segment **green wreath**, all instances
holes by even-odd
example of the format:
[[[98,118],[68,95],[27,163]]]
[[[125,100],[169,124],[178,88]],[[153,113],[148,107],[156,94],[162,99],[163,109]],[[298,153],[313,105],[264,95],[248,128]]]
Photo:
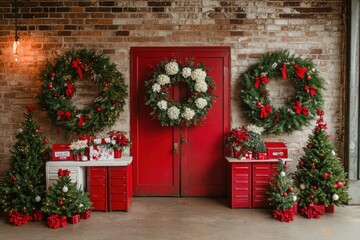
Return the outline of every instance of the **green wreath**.
[[[174,59],[170,61],[164,61],[157,65],[152,77],[152,79],[145,82],[146,92],[146,105],[150,105],[153,110],[151,114],[160,121],[162,126],[174,126],[178,125],[182,126],[186,126],[202,124],[208,111],[212,106],[213,101],[215,97],[213,93],[215,89],[215,83],[211,77],[206,74],[205,67],[202,63],[195,65],[193,61],[189,61],[183,66],[179,64]],[[181,103],[173,101],[169,95],[169,89],[172,85],[181,82],[186,84],[189,90],[190,96],[182,99]]]
[[[316,117],[316,110],[323,107],[323,98],[322,93],[324,81],[319,75],[314,63],[309,59],[303,59],[290,54],[289,52],[283,50],[281,51],[264,54],[257,65],[245,73],[240,84],[241,86],[240,96],[244,114],[251,123],[264,128],[266,133],[280,134],[285,133],[290,133],[310,124],[310,121]],[[274,107],[271,103],[266,85],[270,82],[270,79],[277,80],[280,78],[290,82],[295,87],[296,95],[290,99],[284,107]]]
[[[127,95],[127,87],[124,82],[122,74],[116,70],[116,65],[110,62],[108,57],[96,54],[95,50],[89,50],[82,49],[75,51],[67,52],[56,61],[55,66],[48,64],[42,75],[43,83],[42,90],[38,97],[39,103],[47,112],[50,119],[57,125],[69,133],[74,132],[78,134],[86,133],[93,134],[113,125],[123,109]],[[90,81],[94,82],[98,89],[98,94],[91,105],[79,110],[74,104],[70,101],[76,92],[76,88],[74,84],[78,81]]]

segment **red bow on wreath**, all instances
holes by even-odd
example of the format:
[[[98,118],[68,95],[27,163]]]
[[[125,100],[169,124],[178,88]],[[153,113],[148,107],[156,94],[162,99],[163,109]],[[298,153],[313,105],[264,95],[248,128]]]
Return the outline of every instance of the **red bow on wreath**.
[[[257,76],[256,77],[255,81],[256,81],[254,86],[256,87],[254,88],[259,88],[260,84],[264,84],[263,85],[271,81],[269,79],[267,76],[268,75],[265,75],[261,77]]]
[[[65,176],[69,176],[70,175],[70,171],[67,169],[61,170],[63,169],[59,169],[58,172],[58,177]]]
[[[54,214],[50,216],[49,216],[47,220],[47,224],[49,228],[53,228],[56,229],[60,227],[65,227],[67,224],[67,217],[63,215]]]
[[[316,93],[317,88],[311,87],[307,85],[306,84],[304,88],[305,90],[310,92],[311,97],[315,97],[314,96]]]
[[[282,73],[282,77],[283,79],[287,79],[287,75],[286,70],[287,65],[284,63],[282,67],[280,69]]]
[[[72,61],[72,66],[70,67],[78,69],[77,70],[78,75],[80,78],[81,80],[83,77],[82,68],[83,70],[85,66],[82,62],[81,64],[81,60],[78,58]]]
[[[89,119],[89,116],[81,116],[79,117],[78,126],[81,127],[85,121]]]
[[[307,70],[307,68],[305,67],[299,67],[298,63],[297,65],[296,63],[294,66],[297,71],[297,73],[296,73],[298,77],[303,78],[304,78],[304,75]]]
[[[260,109],[260,118],[266,118],[268,114],[268,113],[272,113],[272,106],[271,108],[270,104],[266,104],[265,106],[261,106]]]
[[[70,111],[65,112],[65,113],[61,110],[57,110],[57,116],[61,118],[60,119],[61,121],[65,121],[70,118],[71,114]]]
[[[33,106],[27,106],[27,110],[29,114],[30,113],[34,111],[35,109],[35,107]]]
[[[297,103],[293,106],[293,108],[295,111],[298,116],[301,113],[307,116],[309,114],[308,112],[308,108],[306,107],[301,106],[301,102],[299,100],[295,102]]]
[[[74,89],[75,89],[73,85],[74,84],[69,83],[67,84],[66,85],[66,91],[65,89],[66,96],[68,99],[72,98],[72,97],[74,93]]]

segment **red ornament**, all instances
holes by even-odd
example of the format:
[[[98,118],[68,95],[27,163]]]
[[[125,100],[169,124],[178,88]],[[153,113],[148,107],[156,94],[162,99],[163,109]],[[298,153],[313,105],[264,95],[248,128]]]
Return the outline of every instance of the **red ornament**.
[[[97,107],[96,110],[97,112],[101,112],[102,111],[101,107]]]
[[[312,198],[313,200],[314,196],[313,194],[312,194],[310,194],[310,198]]]
[[[309,75],[308,74],[306,78],[309,82],[311,80],[311,76]]]
[[[313,186],[313,190],[317,190],[317,187],[315,186]]]
[[[105,82],[101,85],[105,88],[109,87],[109,83]]]
[[[37,129],[38,131],[42,131],[43,130],[42,126],[39,126]]]
[[[51,72],[50,75],[51,78],[54,78],[55,77],[55,73],[53,72]]]
[[[62,201],[58,201],[58,205],[61,206],[63,205],[63,202]]]
[[[289,192],[293,192],[294,190],[291,186],[288,190]]]
[[[262,105],[262,103],[261,102],[257,102],[256,104],[258,107]]]
[[[312,169],[316,169],[316,165],[314,163],[311,167]]]
[[[310,143],[309,145],[308,143],[307,148],[311,149],[313,147]]]
[[[10,179],[14,182],[18,181],[16,180],[18,179],[14,176]]]
[[[49,89],[53,89],[53,84],[51,83],[49,83],[48,86]]]
[[[283,194],[284,197],[287,197],[288,195],[285,191]]]
[[[50,143],[48,142],[50,141],[46,140],[44,142],[46,145]]]
[[[342,188],[343,187],[343,183],[341,181],[337,181],[339,182],[336,182],[337,187]]]
[[[281,187],[280,183],[277,183],[276,187],[279,188]]]
[[[52,96],[56,97],[60,97],[60,94],[56,93]]]
[[[304,161],[300,161],[299,164],[299,165],[303,166],[304,165]]]
[[[324,174],[323,172],[323,176],[326,180],[330,175],[330,174],[325,172]]]
[[[282,166],[285,168],[283,169],[288,169],[288,166],[286,165]]]

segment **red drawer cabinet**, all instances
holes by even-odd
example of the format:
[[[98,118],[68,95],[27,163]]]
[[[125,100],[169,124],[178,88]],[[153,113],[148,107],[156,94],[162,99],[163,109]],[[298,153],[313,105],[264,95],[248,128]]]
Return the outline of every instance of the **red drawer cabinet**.
[[[266,192],[269,187],[269,182],[274,173],[277,171],[278,163],[278,159],[264,160],[248,160],[240,161],[234,158],[227,158],[229,165],[229,203],[231,208],[261,208],[268,207],[267,196]],[[292,161],[289,159],[282,159],[285,161]]]
[[[119,210],[128,211],[130,207],[132,200],[132,166],[131,164],[127,166],[101,167],[88,167],[88,189],[90,194],[90,198],[93,203],[93,210],[108,211]]]

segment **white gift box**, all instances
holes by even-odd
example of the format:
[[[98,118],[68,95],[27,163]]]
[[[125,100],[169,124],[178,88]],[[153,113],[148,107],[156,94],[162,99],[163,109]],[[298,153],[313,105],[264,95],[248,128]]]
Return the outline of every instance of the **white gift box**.
[[[90,161],[105,160],[109,160],[114,158],[114,152],[112,148],[110,148],[110,149],[105,146],[101,146],[90,146],[89,149],[89,155]]]

